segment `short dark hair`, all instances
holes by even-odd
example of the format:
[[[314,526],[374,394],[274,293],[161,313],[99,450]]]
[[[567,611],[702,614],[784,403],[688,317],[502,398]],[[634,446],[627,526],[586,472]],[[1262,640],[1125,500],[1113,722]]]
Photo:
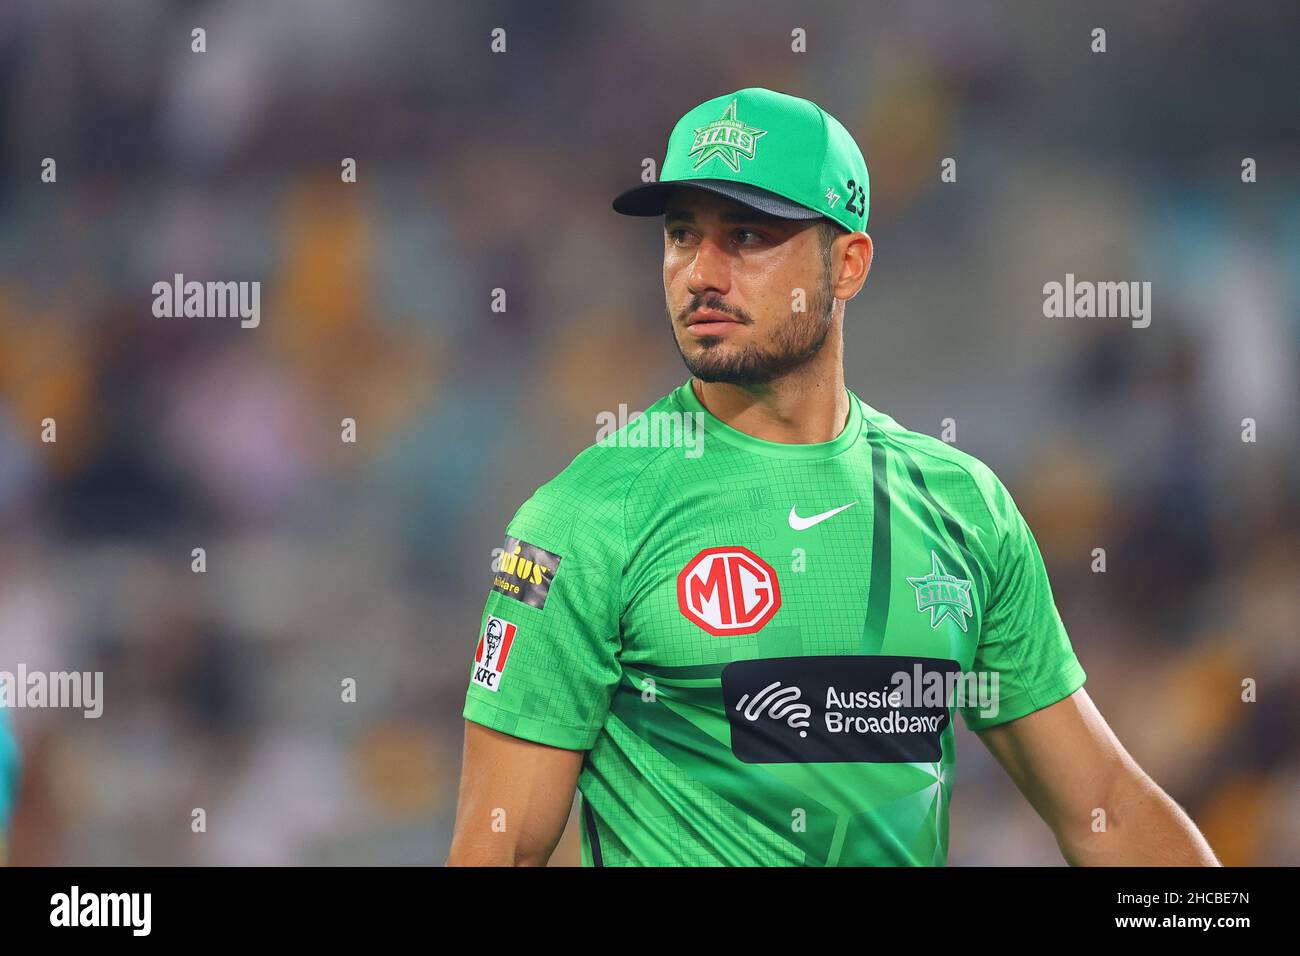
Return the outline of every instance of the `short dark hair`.
[[[839,236],[848,233],[847,229],[835,221],[823,216],[817,220],[816,227],[818,231],[820,251],[825,270],[829,270],[831,265],[831,257],[830,250],[834,240]]]

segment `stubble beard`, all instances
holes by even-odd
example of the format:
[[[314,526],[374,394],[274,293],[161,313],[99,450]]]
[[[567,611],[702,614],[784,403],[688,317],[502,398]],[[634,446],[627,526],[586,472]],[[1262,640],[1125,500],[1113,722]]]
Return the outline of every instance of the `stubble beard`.
[[[682,348],[670,315],[670,330],[684,362],[691,374],[702,381],[748,386],[765,385],[809,363],[822,349],[832,327],[834,302],[828,273],[806,309],[801,312],[792,311],[788,320],[778,324],[773,331],[769,346],[751,342],[739,349],[726,342],[723,336],[707,336],[699,339],[700,350],[689,356]],[[700,307],[722,309],[722,302],[706,301],[691,304],[686,313]]]

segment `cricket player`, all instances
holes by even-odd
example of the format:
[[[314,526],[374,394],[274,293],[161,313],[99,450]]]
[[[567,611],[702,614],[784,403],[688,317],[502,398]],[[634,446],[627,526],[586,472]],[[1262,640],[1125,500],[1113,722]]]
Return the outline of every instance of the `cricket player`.
[[[684,115],[670,135],[660,178],[617,196],[616,212],[664,218],[663,280],[671,332],[692,377],[624,428],[586,449],[520,507],[506,529],[470,666],[463,771],[449,865],[545,865],[579,791],[583,865],[944,865],[954,764],[954,714],[960,712],[1054,834],[1065,860],[1074,865],[1218,865],[1206,841],[1186,813],[1147,776],[1115,737],[1089,698],[1033,536],[1004,485],[986,465],[940,440],[908,430],[846,388],[843,367],[845,308],[864,285],[872,260],[867,167],[855,140],[835,118],[809,100],[753,87],[704,102]]]

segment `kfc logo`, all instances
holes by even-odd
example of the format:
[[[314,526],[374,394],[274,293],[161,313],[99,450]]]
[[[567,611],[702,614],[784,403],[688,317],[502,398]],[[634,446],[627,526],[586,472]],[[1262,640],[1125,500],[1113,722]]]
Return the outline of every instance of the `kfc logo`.
[[[488,615],[484,631],[477,646],[472,676],[472,682],[494,692],[498,692],[500,682],[517,630],[516,625],[503,619]]]
[[[743,546],[706,548],[693,558],[680,572],[677,579],[679,610],[690,620],[714,636],[741,635],[755,633],[768,623],[780,607],[781,597],[776,573],[769,564]]]

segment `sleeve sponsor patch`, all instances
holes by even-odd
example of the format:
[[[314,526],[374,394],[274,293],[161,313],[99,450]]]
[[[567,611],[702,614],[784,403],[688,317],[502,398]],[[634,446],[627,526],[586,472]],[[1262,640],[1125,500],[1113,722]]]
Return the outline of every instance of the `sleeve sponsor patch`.
[[[504,551],[498,560],[491,589],[521,602],[540,609],[544,608],[551,583],[557,571],[562,557],[513,537],[506,537]]]
[[[500,683],[517,631],[516,625],[503,619],[489,615],[476,649],[472,678],[472,682],[496,693],[499,689]]]

